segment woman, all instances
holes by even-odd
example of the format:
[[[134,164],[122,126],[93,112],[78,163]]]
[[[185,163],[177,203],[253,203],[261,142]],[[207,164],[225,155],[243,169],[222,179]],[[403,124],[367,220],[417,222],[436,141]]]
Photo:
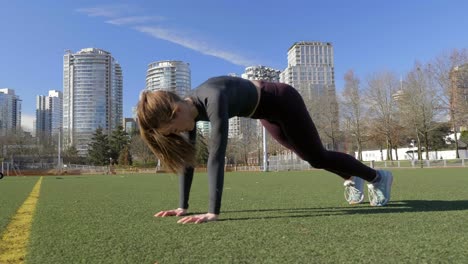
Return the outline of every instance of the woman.
[[[319,135],[302,99],[297,90],[286,84],[261,81],[251,81],[236,77],[221,76],[209,79],[194,90],[192,96],[182,99],[173,93],[165,91],[143,92],[137,107],[137,112],[141,135],[155,155],[170,169],[180,174],[180,198],[179,209],[158,212],[155,217],[176,216],[183,216],[187,214],[189,195],[194,172],[195,158],[196,121],[211,121],[211,137],[208,164],[209,192],[209,209],[207,214],[183,217],[177,223],[199,223],[217,220],[220,212],[223,187],[225,154],[228,138],[228,119],[234,116],[258,118],[274,139],[316,168],[321,168],[334,173],[345,179],[346,198],[350,204],[359,203],[363,200],[363,193],[361,179],[368,181],[369,197],[371,206],[383,206],[389,202],[393,175],[387,171],[378,171],[366,166],[351,156],[343,153],[326,150],[321,143]],[[184,135],[188,131],[188,139]]]

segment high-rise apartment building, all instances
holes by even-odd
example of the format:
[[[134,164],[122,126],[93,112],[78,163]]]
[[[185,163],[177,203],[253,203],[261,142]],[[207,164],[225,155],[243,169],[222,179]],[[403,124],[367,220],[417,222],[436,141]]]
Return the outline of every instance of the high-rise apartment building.
[[[63,95],[61,91],[54,90],[50,90],[47,96],[40,95],[36,97],[36,114],[35,133],[38,138],[46,143],[50,143],[50,139],[54,138],[59,133],[63,123]]]
[[[13,134],[21,129],[21,99],[16,95],[13,89],[4,88],[0,90],[0,136],[4,136]]]
[[[303,97],[308,98],[325,95],[331,91],[335,92],[334,63],[334,52],[332,44],[328,42],[296,42],[289,48],[287,57],[288,61],[288,67],[280,74],[280,81],[288,84],[299,90]]]
[[[464,64],[459,66],[454,67],[450,73],[451,87],[453,89],[454,95],[454,103],[458,103],[460,105],[468,104],[468,64]]]
[[[450,107],[452,115],[452,118],[456,120],[456,123],[459,123],[460,127],[460,131],[467,130],[468,124],[468,64],[462,64],[464,65],[457,66],[452,69],[449,74],[451,83],[450,92],[451,90],[452,97],[450,101]]]
[[[101,49],[91,48],[85,48],[76,53],[67,52],[64,56],[63,67],[63,141],[65,148],[74,145],[78,151],[80,155],[86,155],[88,150],[88,145],[93,134],[98,128],[102,128],[104,132],[110,134],[112,130],[122,124],[122,119],[123,115],[122,110],[123,106],[122,97],[123,83],[122,70],[120,64],[114,59],[110,53]]]
[[[174,92],[180,96],[184,97],[190,92],[191,88],[191,73],[189,64],[181,61],[159,61],[149,64],[148,66],[146,78],[146,90],[164,90]]]

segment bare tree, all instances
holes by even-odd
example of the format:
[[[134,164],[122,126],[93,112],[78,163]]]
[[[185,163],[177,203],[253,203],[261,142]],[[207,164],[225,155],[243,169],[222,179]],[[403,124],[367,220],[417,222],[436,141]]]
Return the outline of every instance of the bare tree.
[[[360,81],[358,77],[354,75],[354,70],[349,70],[345,75],[345,85],[344,89],[342,93],[341,110],[342,115],[345,121],[345,128],[350,134],[354,140],[357,148],[358,155],[358,159],[362,161],[362,155],[363,141],[365,141],[365,137],[364,112],[364,104],[361,91],[359,85],[360,85]]]
[[[145,164],[156,162],[156,158],[147,145],[143,140],[138,134],[134,134],[131,138],[130,141],[131,149],[130,147],[130,152],[131,154],[134,159],[134,161],[137,160]]]
[[[339,127],[339,113],[338,104],[336,96],[336,92],[334,88],[328,87],[326,94],[320,99],[321,105],[320,103],[322,126],[322,132],[326,137],[326,139],[329,143],[329,149],[338,150],[338,143],[340,136],[341,138]]]
[[[321,89],[315,88],[315,94],[301,92],[308,111],[320,135],[322,141],[328,149],[337,149],[338,141],[340,136],[339,132],[338,107],[334,86],[328,86]]]
[[[429,65],[424,66],[418,63],[416,63],[412,70],[407,75],[403,86],[401,95],[399,99],[403,102],[400,104],[402,120],[405,126],[413,130],[417,140],[418,146],[418,151],[419,159],[422,159],[421,151],[423,142],[426,152],[426,159],[429,159],[430,133],[440,126],[434,121],[438,119],[441,110],[438,91],[432,80],[430,73]]]
[[[443,105],[443,109],[447,112],[455,136],[456,156],[459,159],[457,133],[461,125],[468,122],[468,110],[466,94],[459,94],[467,89],[459,89],[468,87],[467,82],[468,76],[468,70],[465,70],[468,62],[468,53],[467,49],[458,50],[456,49],[449,53],[440,55],[431,63],[430,70],[431,75],[442,92],[441,101]],[[464,69],[461,71],[458,69]],[[463,98],[465,100],[459,100]]]
[[[399,87],[399,81],[395,74],[390,72],[380,72],[382,73],[377,73],[370,76],[367,81],[367,102],[369,106],[369,111],[372,121],[371,128],[372,126],[372,133],[383,135],[385,142],[385,146],[388,151],[386,159],[393,160],[392,150],[396,142],[392,142],[395,132],[398,115],[398,110],[396,101],[394,97]],[[379,138],[376,135],[375,138]]]

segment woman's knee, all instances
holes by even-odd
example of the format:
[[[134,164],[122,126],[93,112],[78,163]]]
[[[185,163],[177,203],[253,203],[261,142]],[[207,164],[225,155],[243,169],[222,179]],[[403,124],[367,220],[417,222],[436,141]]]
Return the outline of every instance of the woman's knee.
[[[305,159],[311,166],[318,169],[322,169],[330,167],[330,162],[334,162],[330,160],[328,153],[329,152],[325,150],[320,152],[313,155],[308,155]]]

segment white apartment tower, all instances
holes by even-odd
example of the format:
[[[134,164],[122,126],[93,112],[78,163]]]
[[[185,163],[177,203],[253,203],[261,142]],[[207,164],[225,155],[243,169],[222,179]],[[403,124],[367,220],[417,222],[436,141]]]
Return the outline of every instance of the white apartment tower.
[[[40,138],[49,142],[49,139],[54,138],[59,132],[62,127],[63,121],[63,95],[61,91],[54,90],[50,90],[47,96],[40,95],[36,97],[36,117],[35,130],[36,136]]]
[[[14,89],[2,88],[0,91],[0,136],[10,135],[21,129],[21,99],[16,95]]]
[[[297,88],[304,98],[309,98],[325,95],[330,91],[335,91],[334,68],[334,52],[332,44],[328,42],[296,42],[288,49],[288,67],[280,74],[280,81]]]
[[[182,97],[184,97],[190,92],[191,88],[191,73],[189,64],[181,61],[171,61],[168,60],[164,61],[160,61],[154,62],[148,65],[147,73],[146,78],[146,90],[163,90],[175,92],[177,94]]]
[[[74,145],[78,151],[80,155],[86,155],[88,150],[88,145],[93,134],[98,128],[102,128],[104,132],[109,134],[122,123],[123,112],[123,101],[122,97],[123,83],[122,71],[120,64],[112,57],[111,53],[101,49],[93,48],[85,48],[76,53],[67,52],[64,56],[63,67],[63,142],[65,148]]]

